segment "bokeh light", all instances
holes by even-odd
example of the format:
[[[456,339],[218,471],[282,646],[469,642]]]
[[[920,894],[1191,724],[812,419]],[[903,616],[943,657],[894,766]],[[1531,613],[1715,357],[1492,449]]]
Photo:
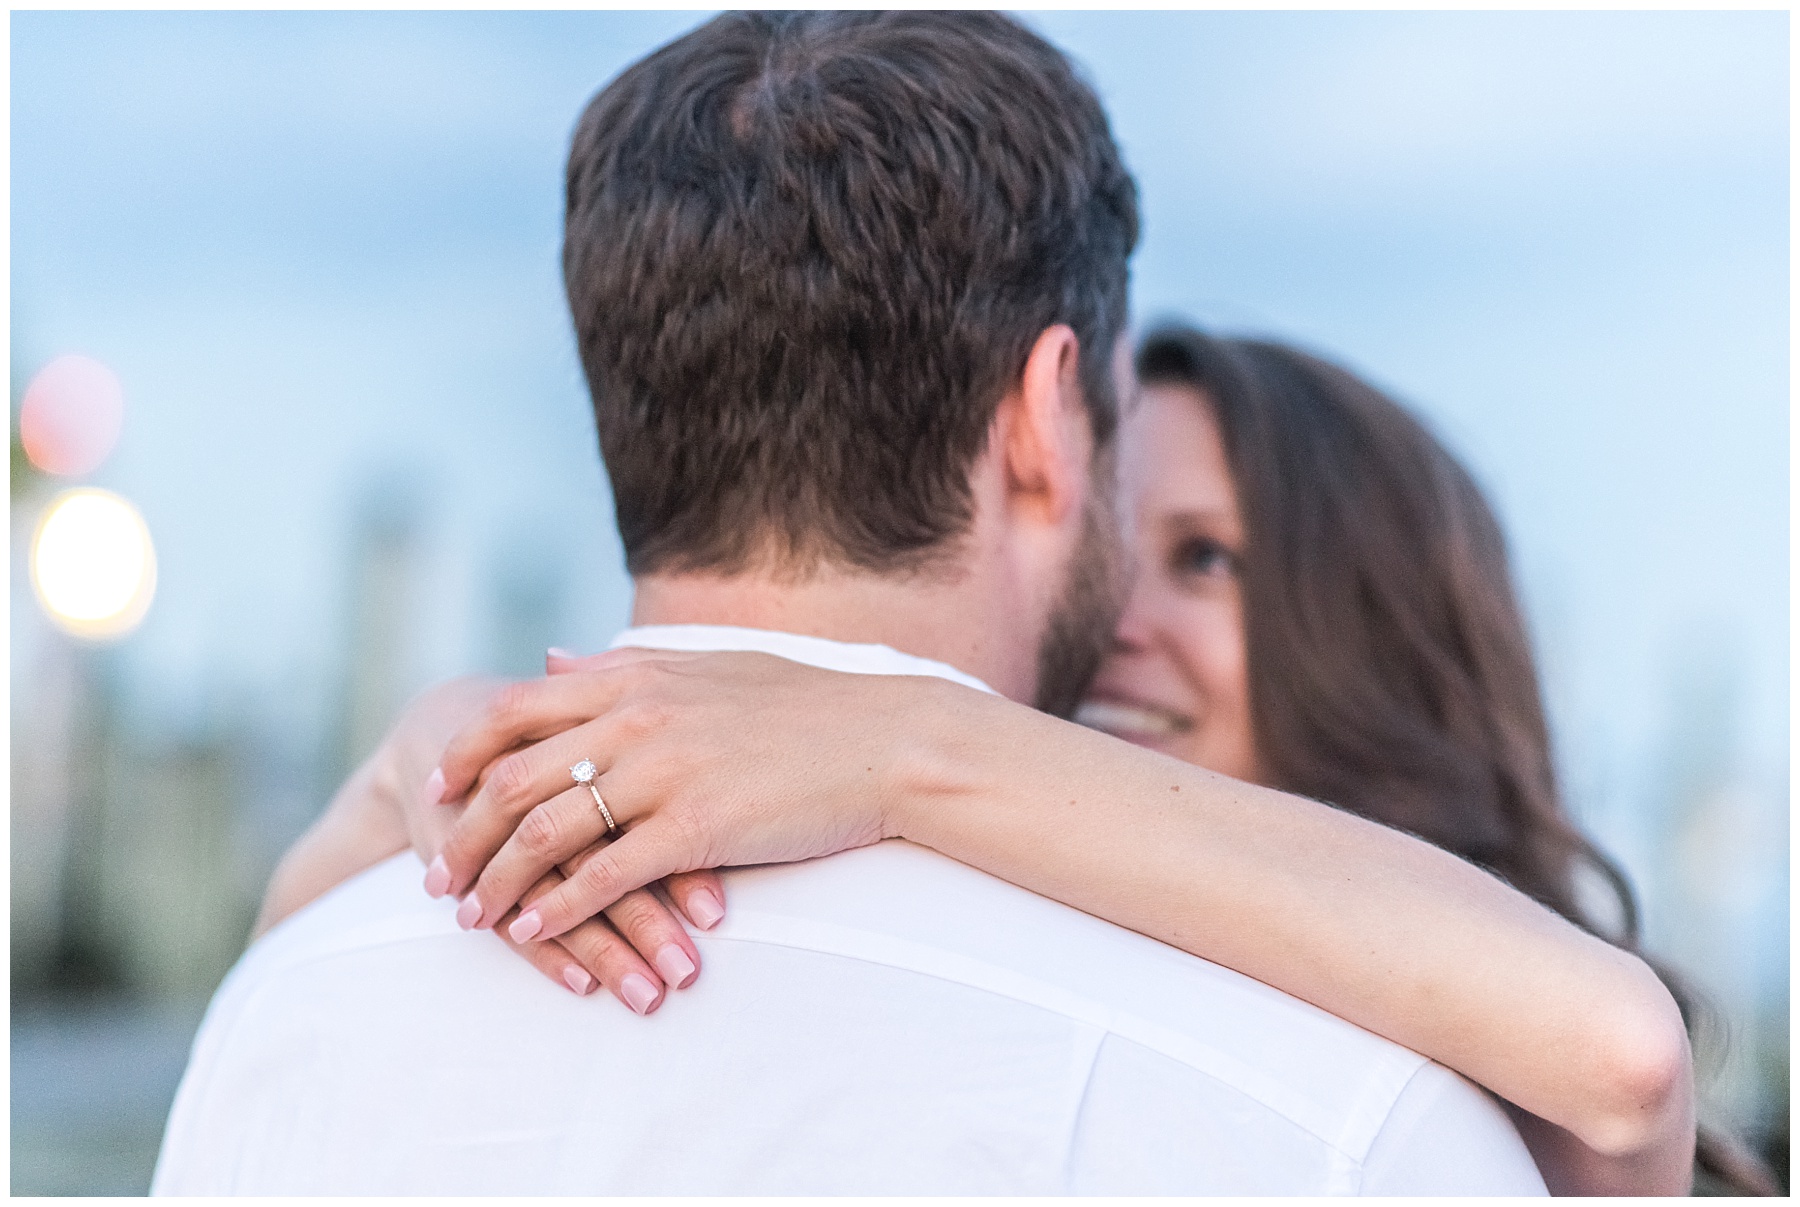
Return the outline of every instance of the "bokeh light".
[[[29,460],[40,471],[61,476],[78,476],[91,472],[105,460],[119,438],[123,417],[123,391],[118,377],[105,365],[85,355],[63,355],[52,360],[39,371],[29,384],[20,407],[20,439]]]
[[[142,621],[154,594],[156,574],[154,550],[148,528],[137,509],[127,499],[97,488],[84,488],[66,492],[55,499],[37,528],[31,552],[31,578],[39,600],[50,617],[67,632],[87,640],[103,640],[124,635]]]

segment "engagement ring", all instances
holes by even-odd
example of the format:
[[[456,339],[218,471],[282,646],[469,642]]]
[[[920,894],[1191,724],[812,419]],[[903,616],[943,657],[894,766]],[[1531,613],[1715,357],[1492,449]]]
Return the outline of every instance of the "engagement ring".
[[[616,836],[618,827],[594,782],[597,775],[597,768],[590,759],[583,759],[569,769],[574,781],[588,789],[606,825],[609,836]]]

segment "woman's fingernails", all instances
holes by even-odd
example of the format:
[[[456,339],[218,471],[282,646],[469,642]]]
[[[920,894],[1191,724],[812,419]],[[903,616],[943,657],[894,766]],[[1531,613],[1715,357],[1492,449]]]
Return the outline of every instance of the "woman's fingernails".
[[[520,915],[508,928],[508,934],[514,942],[522,943],[530,940],[542,930],[543,926],[541,915],[536,910],[528,910]]]
[[[687,903],[687,912],[691,920],[702,929],[710,929],[717,924],[724,915],[723,905],[715,894],[707,889],[698,889],[689,896]]]
[[[571,660],[577,658],[577,654],[559,647],[549,647],[546,652],[548,657],[566,660]]]
[[[693,962],[681,948],[672,943],[663,947],[655,956],[654,965],[666,984],[681,989],[693,975],[696,969]]]
[[[434,858],[428,867],[424,882],[425,891],[433,898],[440,898],[448,892],[451,881],[451,873],[441,855]]]
[[[570,989],[578,995],[586,995],[591,991],[594,985],[594,981],[591,975],[579,966],[571,965],[566,967],[563,973],[563,979]]]
[[[427,805],[434,805],[442,803],[446,784],[441,768],[434,768],[426,782],[423,791],[424,800]]]
[[[648,979],[637,973],[630,973],[623,978],[620,988],[620,993],[628,1006],[641,1015],[646,1014],[657,999],[657,989]]]
[[[464,898],[457,911],[456,918],[458,925],[465,930],[472,929],[480,920],[483,914],[483,907],[475,893],[471,892]]]

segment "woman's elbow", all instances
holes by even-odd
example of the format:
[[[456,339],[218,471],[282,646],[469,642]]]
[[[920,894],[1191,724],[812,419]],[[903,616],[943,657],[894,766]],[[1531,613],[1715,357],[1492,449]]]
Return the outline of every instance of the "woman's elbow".
[[[1600,1153],[1622,1156],[1673,1143],[1691,1143],[1694,1126],[1692,1052],[1680,1011],[1667,991],[1645,968],[1655,987],[1634,1008],[1619,1011],[1598,1062],[1596,1086],[1605,1090],[1584,1142]]]

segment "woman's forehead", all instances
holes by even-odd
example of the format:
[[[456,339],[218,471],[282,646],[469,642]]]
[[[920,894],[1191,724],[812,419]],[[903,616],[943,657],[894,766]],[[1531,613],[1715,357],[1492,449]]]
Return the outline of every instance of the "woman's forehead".
[[[1236,511],[1235,489],[1220,430],[1210,399],[1200,389],[1180,383],[1143,384],[1139,401],[1125,425],[1122,444],[1122,486],[1138,495],[1140,502],[1160,510]]]

